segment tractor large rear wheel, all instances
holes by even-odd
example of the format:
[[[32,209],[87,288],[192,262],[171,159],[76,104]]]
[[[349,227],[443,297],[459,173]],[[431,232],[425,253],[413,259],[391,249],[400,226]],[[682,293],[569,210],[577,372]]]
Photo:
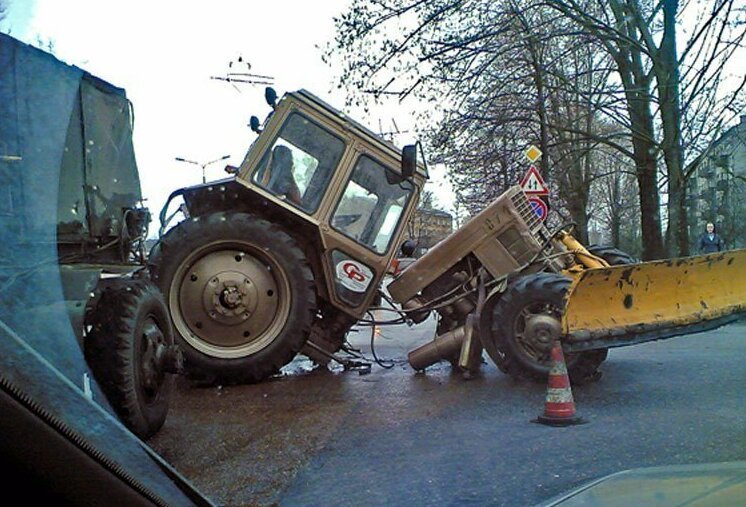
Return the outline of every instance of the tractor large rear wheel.
[[[517,379],[528,379],[545,382],[551,368],[551,350],[553,342],[561,336],[561,319],[564,308],[564,298],[572,280],[556,273],[536,273],[518,278],[503,294],[482,310],[489,313],[485,321],[487,337],[482,337],[493,342],[484,348],[502,371]],[[607,349],[564,354],[569,376],[574,383],[586,382],[599,376],[598,368],[607,356]]]
[[[149,260],[151,275],[164,293],[185,359],[185,368],[187,376],[207,382],[225,384],[258,382],[277,372],[294,358],[308,338],[316,308],[314,278],[305,255],[293,238],[280,227],[256,216],[244,213],[215,213],[210,215],[185,220],[169,231],[154,248]]]

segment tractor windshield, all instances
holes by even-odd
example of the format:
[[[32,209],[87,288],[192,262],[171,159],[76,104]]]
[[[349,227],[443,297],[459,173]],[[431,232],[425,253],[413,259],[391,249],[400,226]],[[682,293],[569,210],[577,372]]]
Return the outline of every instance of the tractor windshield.
[[[413,192],[414,186],[410,181],[400,181],[400,176],[368,156],[363,155],[358,160],[332,219],[332,224],[335,229],[380,254],[385,254],[398,228],[402,215]]]
[[[266,152],[253,176],[253,181],[278,196],[309,213],[315,212],[345,149],[345,143],[322,127],[299,113],[289,115],[271,149]]]

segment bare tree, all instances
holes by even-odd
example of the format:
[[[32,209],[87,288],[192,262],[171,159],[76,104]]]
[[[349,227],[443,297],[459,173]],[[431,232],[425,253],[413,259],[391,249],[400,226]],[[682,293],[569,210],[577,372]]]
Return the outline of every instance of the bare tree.
[[[592,149],[598,142],[610,142],[595,132],[600,102],[605,101],[609,65],[597,56],[600,52],[591,38],[576,37],[566,19],[550,10],[525,10],[526,2],[515,0],[496,2],[398,2],[384,3],[360,0],[338,22],[339,33],[327,56],[340,55],[346,64],[339,81],[347,86],[352,102],[413,95],[435,104],[444,117],[422,132],[439,161],[447,164],[458,201],[472,214],[508,187],[517,183],[528,166],[523,154],[529,144],[537,143],[544,154],[538,165],[546,178],[553,182],[552,208],[577,224],[580,235],[585,240],[589,190],[598,169],[590,160]],[[414,19],[410,29],[398,38],[386,28],[404,18]]]
[[[527,2],[507,0],[501,2],[400,2],[386,5],[359,0],[350,13],[365,14],[365,20],[350,14],[341,25],[334,52],[347,49],[348,65],[340,80],[346,83],[354,100],[360,100],[360,88],[376,99],[393,95],[400,98],[415,94],[424,101],[438,97],[444,119],[423,132],[439,160],[448,166],[458,199],[472,214],[518,180],[527,167],[523,154],[529,143],[536,142],[544,154],[540,162],[542,172],[553,184],[552,207],[563,219],[575,221],[581,239],[587,239],[588,205],[591,185],[602,168],[592,162],[593,149],[601,142],[615,147],[619,132],[599,132],[597,127],[602,109],[612,107],[616,99],[607,84],[611,69],[607,58],[594,39],[580,36],[564,16],[547,9],[526,9]],[[416,14],[418,24],[395,45],[389,37],[378,46],[374,35],[388,21]],[[407,79],[409,72],[411,79],[394,92],[396,82]],[[361,46],[359,37],[373,39]],[[356,26],[361,29],[356,38],[351,36]]]
[[[638,170],[644,235],[649,233],[645,218],[655,200],[650,190],[657,187],[653,154],[660,153],[666,165],[665,178],[668,200],[668,250],[670,254],[687,254],[689,245],[686,206],[686,181],[696,167],[697,156],[687,156],[684,129],[689,130],[689,139],[705,125],[719,125],[731,113],[742,95],[746,77],[733,85],[723,81],[724,68],[742,44],[746,30],[743,7],[738,7],[737,0],[718,0],[714,2],[686,2],[681,6],[678,0],[663,0],[642,3],[637,0],[597,0],[609,7],[606,16],[589,15],[585,4],[572,0],[552,0],[541,5],[557,10],[576,22],[585,31],[600,40],[617,65],[627,99]],[[683,15],[695,18],[694,29],[679,52],[677,22]],[[646,246],[646,258],[654,253]]]
[[[450,167],[457,195],[470,212],[517,180],[522,154],[529,139],[537,139],[544,154],[540,168],[557,184],[558,211],[568,213],[582,229],[590,216],[588,205],[592,184],[600,176],[593,152],[600,146],[611,147],[634,162],[644,259],[664,257],[661,209],[661,186],[667,195],[668,245],[672,253],[687,253],[686,180],[696,166],[697,156],[687,155],[686,148],[696,142],[694,133],[722,123],[723,112],[736,110],[743,82],[723,100],[724,68],[744,38],[743,9],[736,8],[736,0],[718,0],[713,4],[689,2],[680,7],[678,0],[502,0],[497,2],[457,0],[355,0],[350,10],[338,20],[337,36],[326,56],[334,55],[344,64],[340,78],[355,101],[416,97],[433,105],[431,110],[443,114],[443,120],[424,134],[438,157]],[[675,19],[698,8],[696,28],[679,52]],[[610,120],[616,123],[618,129],[598,129]],[[659,172],[659,160],[665,162],[665,171]]]
[[[624,250],[629,253],[638,256],[642,253],[639,230],[636,226],[639,222],[639,195],[636,176],[627,158],[620,155],[616,150],[601,147],[596,152],[595,157],[598,163],[602,164],[607,170],[606,174],[599,178],[592,191],[593,201],[597,204],[594,208],[594,221],[599,224],[604,234],[604,241]]]

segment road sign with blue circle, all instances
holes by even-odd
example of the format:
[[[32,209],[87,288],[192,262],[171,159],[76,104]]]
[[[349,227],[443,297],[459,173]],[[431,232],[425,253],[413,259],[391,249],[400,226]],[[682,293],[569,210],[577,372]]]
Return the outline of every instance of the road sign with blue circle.
[[[529,197],[529,201],[532,207],[540,220],[545,220],[547,216],[548,212],[548,207],[545,201],[539,197]]]

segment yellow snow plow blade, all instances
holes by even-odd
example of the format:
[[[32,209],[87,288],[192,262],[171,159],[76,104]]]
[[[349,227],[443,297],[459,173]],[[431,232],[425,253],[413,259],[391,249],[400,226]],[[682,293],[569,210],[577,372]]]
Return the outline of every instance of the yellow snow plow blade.
[[[567,304],[562,323],[566,347],[570,350],[581,350],[625,345],[711,329],[736,319],[739,312],[746,312],[746,249],[713,254],[586,270],[580,273],[574,281],[567,296]]]

